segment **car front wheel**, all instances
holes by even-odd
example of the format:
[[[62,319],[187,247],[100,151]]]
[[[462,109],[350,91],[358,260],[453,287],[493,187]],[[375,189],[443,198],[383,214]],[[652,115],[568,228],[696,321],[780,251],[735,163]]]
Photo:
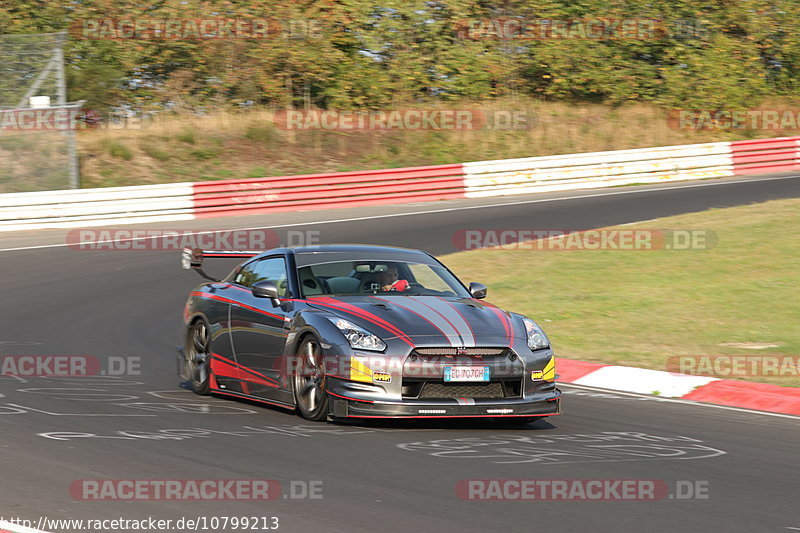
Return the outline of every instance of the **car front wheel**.
[[[309,420],[318,421],[326,420],[328,413],[328,396],[326,390],[326,377],[324,371],[322,354],[319,342],[314,337],[308,337],[302,343],[298,352],[293,378],[293,387],[295,400],[298,411],[301,416]]]

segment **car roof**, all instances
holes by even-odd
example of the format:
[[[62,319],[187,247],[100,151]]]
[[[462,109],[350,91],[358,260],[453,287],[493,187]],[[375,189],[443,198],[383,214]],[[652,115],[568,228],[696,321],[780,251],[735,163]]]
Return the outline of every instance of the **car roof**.
[[[260,255],[273,255],[277,253],[286,253],[294,255],[296,266],[301,267],[320,263],[357,260],[362,261],[406,261],[427,264],[438,264],[438,262],[427,253],[419,250],[395,247],[371,245],[336,244],[332,245],[319,245],[283,248],[272,250]]]

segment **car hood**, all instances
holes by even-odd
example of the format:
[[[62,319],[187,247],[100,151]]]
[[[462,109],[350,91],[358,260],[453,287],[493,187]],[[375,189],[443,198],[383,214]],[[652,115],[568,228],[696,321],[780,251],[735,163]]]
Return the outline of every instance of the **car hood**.
[[[516,334],[510,314],[488,303],[468,298],[428,296],[412,296],[396,295],[380,296],[310,297],[307,301],[311,306],[333,313],[358,325],[385,339],[399,338],[417,347],[436,346],[475,347],[507,347],[511,345]]]

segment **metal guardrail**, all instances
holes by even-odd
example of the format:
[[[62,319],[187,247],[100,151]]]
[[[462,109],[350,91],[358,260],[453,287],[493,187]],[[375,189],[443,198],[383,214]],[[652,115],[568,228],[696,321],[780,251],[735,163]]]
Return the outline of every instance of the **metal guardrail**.
[[[406,203],[459,198],[490,197],[541,192],[586,189],[638,183],[653,183],[738,175],[800,170],[800,137],[688,145],[419,167],[249,179],[93,189],[6,194],[0,195],[0,231],[52,228],[69,228],[134,223],[172,221],[258,213]]]
[[[702,144],[540,157],[522,159],[464,163],[466,197],[483,197],[604,187],[629,184],[698,179],[733,175],[733,166],[729,142]]]
[[[132,223],[189,220],[194,219],[193,183],[178,183],[141,186],[6,194],[0,195],[0,231],[52,228],[68,228]]]
[[[239,180],[194,183],[195,212],[198,217],[202,217],[300,210],[428,201],[458,198],[464,197],[462,164],[402,168],[383,170],[361,171]]]

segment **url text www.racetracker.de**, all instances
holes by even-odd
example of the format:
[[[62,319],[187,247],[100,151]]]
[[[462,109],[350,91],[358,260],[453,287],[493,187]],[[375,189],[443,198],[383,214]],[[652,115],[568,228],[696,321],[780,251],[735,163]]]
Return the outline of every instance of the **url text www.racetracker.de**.
[[[140,519],[119,518],[105,519],[59,519],[43,517],[33,520],[18,518],[0,518],[0,531],[6,531],[6,527],[13,531],[17,531],[19,527],[26,528],[30,531],[50,531],[55,532],[64,531],[111,532],[121,533],[139,531],[156,531],[173,532],[196,531],[258,531],[279,530],[281,520],[276,516],[255,516],[203,516],[162,519],[150,516]]]

